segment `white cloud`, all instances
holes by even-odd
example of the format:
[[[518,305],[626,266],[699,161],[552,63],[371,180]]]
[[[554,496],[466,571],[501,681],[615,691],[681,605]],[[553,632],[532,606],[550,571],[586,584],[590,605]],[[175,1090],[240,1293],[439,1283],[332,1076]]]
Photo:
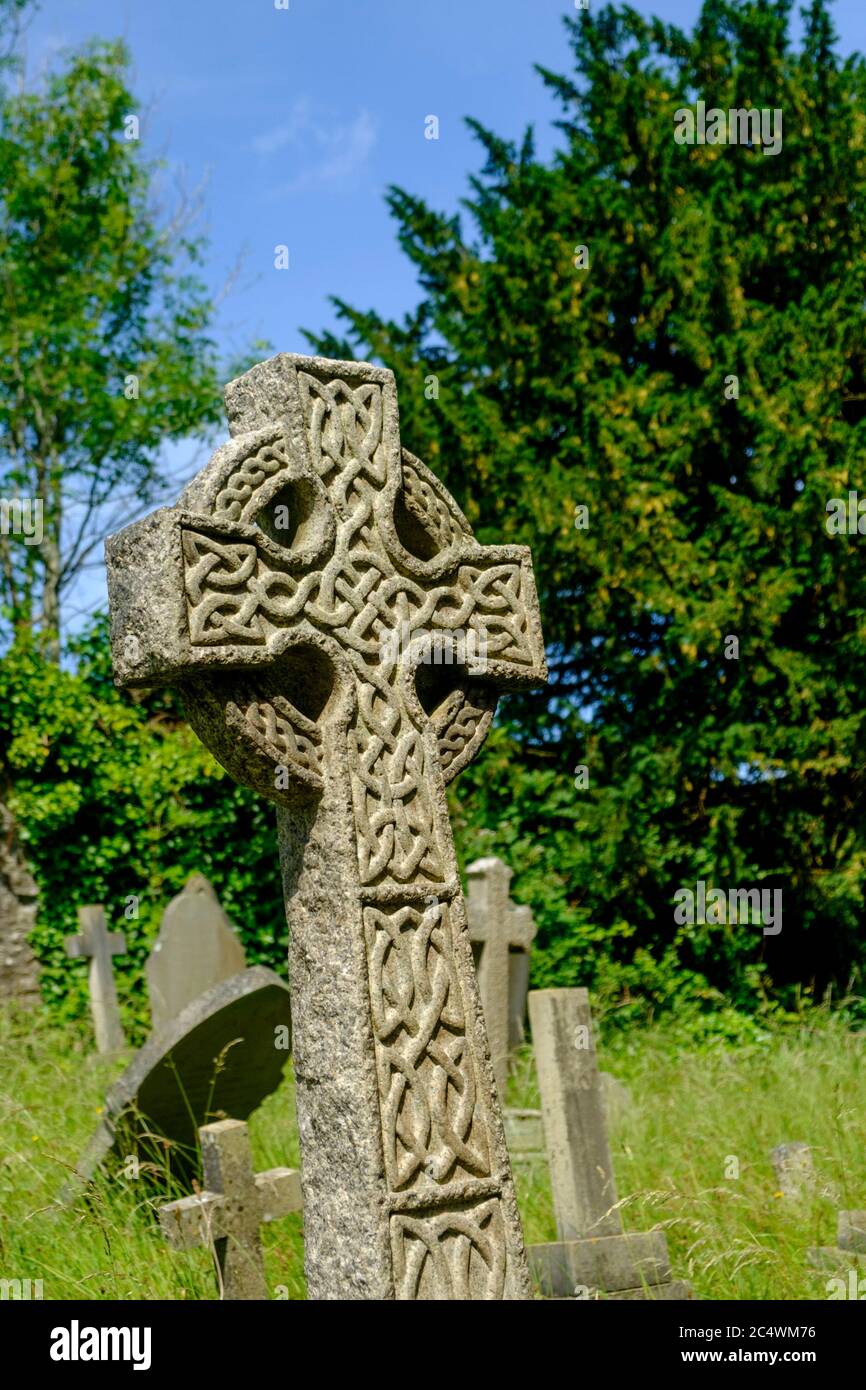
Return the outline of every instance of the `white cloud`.
[[[315,113],[307,97],[296,101],[284,123],[260,134],[251,145],[258,156],[268,159],[288,148],[292,153],[292,163],[302,166],[289,182],[278,189],[280,193],[295,192],[314,187],[338,187],[350,183],[365,166],[376,141],[378,130],[375,118],[363,107],[351,121],[328,121],[326,116]]]
[[[312,122],[309,99],[301,98],[294,103],[286,123],[264,132],[253,140],[252,147],[259,155],[266,157],[289,145],[297,143],[301,135],[310,129]]]

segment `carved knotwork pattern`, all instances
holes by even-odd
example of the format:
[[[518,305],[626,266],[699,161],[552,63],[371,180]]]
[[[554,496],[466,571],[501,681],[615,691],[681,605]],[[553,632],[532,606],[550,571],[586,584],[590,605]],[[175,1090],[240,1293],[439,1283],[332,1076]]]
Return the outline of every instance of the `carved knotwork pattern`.
[[[381,387],[373,382],[353,388],[339,379],[325,383],[306,373],[298,372],[298,380],[302,407],[313,467],[324,480],[335,468],[339,475],[339,486],[333,498],[341,517],[348,506],[346,498],[357,477],[364,474],[377,486],[382,487],[386,480],[386,461],[382,445],[383,399]]]
[[[439,757],[443,772],[447,772],[472,742],[478,733],[482,720],[491,713],[489,705],[482,705],[474,700],[470,691],[459,690],[452,692],[443,708],[437,712],[434,721],[438,736]]]
[[[398,569],[378,530],[374,506],[388,479],[383,438],[383,392],[377,383],[353,387],[339,380],[325,383],[300,371],[299,386],[313,465],[325,483],[339,522],[334,550],[321,568],[296,577],[282,569],[253,542],[233,541],[186,529],[183,538],[191,640],[200,645],[265,645],[273,631],[304,620],[335,637],[351,662],[358,682],[358,700],[351,733],[353,800],[358,827],[359,867],[363,884],[410,882],[417,875],[432,886],[442,883],[444,870],[437,835],[429,747],[401,689],[399,662],[389,666],[382,659],[388,633],[405,634],[474,629],[485,658],[532,666],[532,645],[519,564],[459,565],[444,579],[428,587]],[[457,517],[446,524],[444,502],[410,465],[413,504],[428,507],[430,532],[446,539],[462,534]],[[232,506],[241,507],[245,493],[279,449],[269,444],[232,475]],[[451,733],[442,750],[451,761],[463,731]],[[470,738],[472,715],[466,710],[461,724]]]
[[[305,602],[318,586],[320,577],[311,573],[298,580],[262,562],[254,544],[222,541],[185,528],[183,532],[183,543],[191,641],[199,645],[265,644],[270,630],[289,625],[303,615]]]
[[[227,521],[239,521],[254,495],[265,482],[277,473],[287,469],[289,462],[284,438],[281,431],[274,440],[264,443],[252,454],[241,462],[226,481],[215,499],[214,514],[216,519]]]
[[[490,1159],[484,1136],[484,1120],[476,1124],[478,1104],[474,1054],[467,1040],[465,1012],[455,968],[449,904],[433,901],[422,909],[407,905],[392,909],[367,906],[364,912],[372,1014],[383,1122],[383,1142],[389,1185],[395,1192],[434,1186],[461,1177],[487,1177],[490,1173]]]
[[[393,691],[385,679],[363,685],[359,691],[358,706],[349,737],[353,803],[358,834],[359,867],[362,884],[370,885],[385,877],[400,884],[422,881],[433,887],[444,884],[445,871],[437,837],[434,801],[430,793],[430,781],[434,774],[423,735],[407,717],[404,708],[392,698]]]
[[[491,1198],[473,1207],[421,1215],[397,1214],[391,1218],[391,1239],[397,1298],[401,1300],[425,1299],[496,1300],[503,1298],[506,1269],[505,1242],[500,1201]]]
[[[266,743],[278,763],[296,767],[318,774],[322,772],[321,735],[314,725],[283,697],[275,696],[271,702],[252,701],[242,709],[243,716],[249,725]]]
[[[428,533],[434,539],[439,550],[443,550],[458,541],[471,539],[471,534],[431,484],[421,476],[404,451],[402,473],[405,504],[408,510],[421,520]]]

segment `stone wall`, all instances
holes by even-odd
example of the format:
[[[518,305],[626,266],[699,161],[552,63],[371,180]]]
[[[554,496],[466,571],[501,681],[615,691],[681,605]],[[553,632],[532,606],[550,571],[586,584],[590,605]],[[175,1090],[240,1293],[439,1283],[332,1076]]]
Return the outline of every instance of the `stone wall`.
[[[12,998],[25,1003],[35,1003],[39,996],[38,964],[30,946],[29,935],[34,923],[37,909],[37,886],[30,871],[17,836],[15,822],[7,807],[0,801],[0,1001]]]

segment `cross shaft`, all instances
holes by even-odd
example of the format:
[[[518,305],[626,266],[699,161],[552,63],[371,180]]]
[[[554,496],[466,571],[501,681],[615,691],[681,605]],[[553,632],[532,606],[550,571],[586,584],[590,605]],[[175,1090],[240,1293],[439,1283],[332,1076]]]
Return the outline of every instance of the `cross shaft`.
[[[90,962],[89,973],[90,1003],[98,1052],[108,1054],[121,1051],[126,1046],[121,1025],[112,964],[112,956],[126,953],[125,937],[120,933],[108,933],[104,909],[99,905],[87,905],[78,909],[80,935],[67,937],[65,942],[67,955],[71,958],[88,958]]]

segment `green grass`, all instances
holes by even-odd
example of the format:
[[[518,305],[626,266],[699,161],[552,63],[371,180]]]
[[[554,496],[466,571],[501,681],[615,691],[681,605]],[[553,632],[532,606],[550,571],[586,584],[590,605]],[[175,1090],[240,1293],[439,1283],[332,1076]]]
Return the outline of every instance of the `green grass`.
[[[71,1209],[58,1209],[55,1200],[97,1124],[105,1091],[124,1063],[108,1064],[98,1057],[86,1029],[52,1027],[43,1014],[13,1016],[0,1011],[0,1278],[42,1279],[44,1299],[212,1299],[218,1296],[213,1261],[209,1250],[171,1251],[160,1233],[154,1207],[186,1193],[169,1182],[151,1186],[143,1179],[118,1175],[99,1179]],[[255,1169],[299,1165],[292,1079],[288,1075],[282,1086],[249,1120]],[[267,1284],[275,1298],[304,1298],[302,1216],[294,1214],[262,1228]]]
[[[841,1022],[816,1011],[813,1026],[766,1033],[761,1041],[688,1050],[674,1043],[662,1026],[615,1037],[599,1061],[630,1087],[635,1105],[609,1131],[623,1222],[627,1231],[665,1230],[675,1278],[689,1279],[699,1297],[720,1300],[826,1298],[829,1273],[814,1270],[806,1260],[810,1246],[835,1246],[838,1209],[866,1209],[866,1075],[863,1034],[849,1031]],[[817,1180],[814,1191],[797,1202],[780,1195],[768,1153],[779,1143],[797,1140],[811,1144]],[[546,1168],[537,1164],[527,1172],[515,1169],[527,1242],[556,1238]],[[508,1102],[529,1107],[539,1104],[531,1056],[527,1048],[513,1074]]]
[[[635,1104],[612,1128],[610,1137],[625,1229],[666,1231],[675,1277],[690,1279],[698,1296],[722,1300],[827,1298],[828,1273],[811,1269],[806,1258],[810,1245],[834,1245],[838,1208],[866,1208],[866,1074],[863,1035],[849,1030],[840,1020],[816,1011],[813,1025],[765,1033],[745,1044],[686,1046],[674,1031],[661,1025],[612,1036],[599,1060],[631,1088]],[[139,1178],[103,1178],[71,1209],[58,1211],[54,1199],[93,1131],[106,1087],[120,1068],[96,1057],[87,1030],[54,1026],[43,1014],[14,1016],[0,1012],[0,1278],[42,1279],[45,1299],[212,1299],[218,1295],[209,1251],[171,1252],[161,1237],[152,1207],[181,1193],[169,1185],[157,1196]],[[291,1076],[283,1085],[249,1121],[256,1169],[299,1163]],[[297,1214],[263,1228],[267,1282],[274,1297],[304,1298],[302,1220]],[[768,1151],[777,1143],[801,1139],[812,1146],[818,1180],[815,1191],[796,1202],[777,1193]],[[555,1238],[546,1165],[537,1163],[514,1169],[527,1242]],[[529,1108],[538,1104],[531,1052],[526,1048],[516,1060],[508,1103]]]

